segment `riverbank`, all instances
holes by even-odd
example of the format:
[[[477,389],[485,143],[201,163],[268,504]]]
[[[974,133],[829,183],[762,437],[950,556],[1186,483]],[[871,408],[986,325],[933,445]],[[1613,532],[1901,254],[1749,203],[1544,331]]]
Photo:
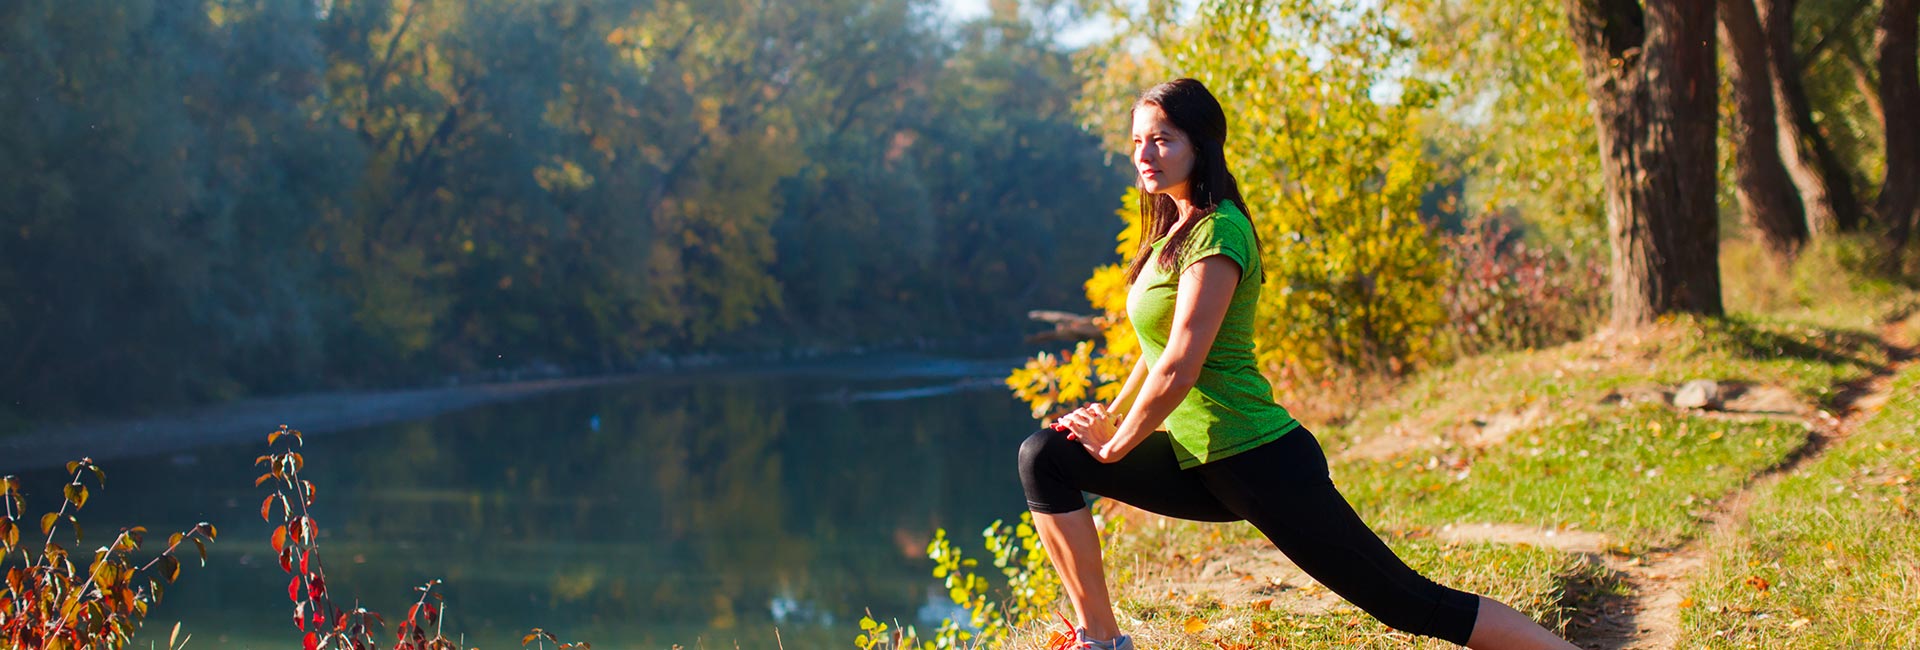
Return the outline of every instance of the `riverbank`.
[[[636,380],[636,375],[512,382],[411,390],[326,392],[271,398],[246,399],[188,409],[164,415],[42,426],[12,436],[0,437],[0,474],[51,466],[86,456],[102,462],[123,458],[179,451],[196,447],[263,437],[283,423],[295,425],[307,433],[328,433],[392,422],[417,419],[485,404],[520,399],[553,392]]]
[[[909,352],[885,353],[772,363],[715,360],[680,365],[679,369],[598,376],[476,383],[417,389],[321,392],[277,397],[245,399],[144,416],[40,425],[20,433],[0,437],[0,474],[54,466],[86,456],[101,461],[172,452],[263,437],[283,423],[293,425],[308,434],[325,434],[388,423],[420,419],[488,404],[519,400],[550,393],[646,381],[659,382],[700,381],[731,377],[766,377],[787,374],[811,374],[844,382],[913,379],[956,380],[951,387],[967,387],[1018,364],[1018,355],[977,358],[936,356]],[[930,394],[930,387],[867,394],[842,390],[823,393],[823,399],[859,400]]]

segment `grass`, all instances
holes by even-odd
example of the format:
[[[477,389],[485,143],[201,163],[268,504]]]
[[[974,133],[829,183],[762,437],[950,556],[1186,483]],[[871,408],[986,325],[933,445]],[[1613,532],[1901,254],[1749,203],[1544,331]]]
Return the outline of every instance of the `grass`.
[[[1920,647],[1920,513],[1916,513],[1915,479],[1920,468],[1920,366],[1904,372],[1893,384],[1891,401],[1877,415],[1810,466],[1758,491],[1745,523],[1733,535],[1710,544],[1712,562],[1694,584],[1681,615],[1686,647],[1785,647],[1808,648]]]
[[[1791,268],[1782,269],[1753,241],[1724,242],[1720,257],[1723,281],[1723,299],[1730,312],[1767,315],[1772,320],[1869,331],[1882,322],[1895,320],[1915,307],[1914,277],[1887,278],[1869,271],[1878,261],[1880,242],[1868,236],[1840,236],[1823,238],[1803,253]]]
[[[1439,433],[1457,429],[1487,415],[1520,411],[1541,401],[1554,413],[1591,412],[1611,393],[1636,389],[1672,388],[1692,379],[1706,379],[1780,385],[1818,404],[1832,400],[1835,386],[1884,368],[1889,358],[1871,331],[1820,327],[1738,315],[1725,319],[1673,318],[1636,333],[1595,338],[1555,348],[1473,358],[1415,377],[1397,392],[1364,411],[1344,426],[1324,431],[1332,451],[1350,445],[1356,440],[1392,428]]]
[[[1142,648],[1229,648],[1316,647],[1339,648],[1449,648],[1453,645],[1393,631],[1352,606],[1339,601],[1322,613],[1299,613],[1265,604],[1265,599],[1230,603],[1206,593],[1172,598],[1135,588],[1118,600],[1117,608]],[[1605,582],[1601,569],[1576,557],[1546,549],[1486,544],[1457,545],[1403,538],[1388,540],[1402,558],[1440,582],[1498,598],[1557,628],[1569,622],[1576,601],[1565,592],[1569,585],[1591,585]],[[1151,553],[1135,561],[1179,561]]]
[[[1633,552],[1675,545],[1696,533],[1712,503],[1745,484],[1752,476],[1776,465],[1807,441],[1808,427],[1796,422],[1738,422],[1685,416],[1662,407],[1643,405],[1608,414],[1583,414],[1520,434],[1503,444],[1449,463],[1424,465],[1401,459],[1342,467],[1343,489],[1359,510],[1380,512],[1375,520],[1390,527],[1441,526],[1457,521],[1519,524],[1546,529],[1574,529],[1606,533],[1616,548]]]

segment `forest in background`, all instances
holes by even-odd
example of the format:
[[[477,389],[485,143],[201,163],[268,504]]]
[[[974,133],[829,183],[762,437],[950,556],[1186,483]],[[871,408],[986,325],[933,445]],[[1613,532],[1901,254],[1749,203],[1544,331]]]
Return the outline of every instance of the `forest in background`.
[[[669,355],[847,348],[1022,331],[1026,309],[1072,303],[1087,269],[1112,258],[1097,243],[1110,235],[1127,175],[1071,117],[1081,81],[1055,35],[1066,15],[1053,4],[997,3],[991,15],[955,25],[929,0],[568,0],[560,2],[384,0],[22,0],[0,8],[0,308],[0,415],[13,418],[118,412],[292,390],[420,385],[453,376],[534,368],[577,374],[630,370]]]
[[[1200,76],[1229,104],[1234,158],[1271,258],[1261,342],[1280,388],[1402,373],[1482,350],[1537,346],[1674,311],[1720,312],[1720,241],[1764,250],[1765,266],[1786,269],[1805,251],[1898,275],[1920,181],[1918,114],[1912,0],[1721,0],[1714,7],[1623,0],[1409,2],[995,0],[987,17],[954,25],[931,0],[474,0],[208,0],[189,3],[25,0],[2,10],[0,185],[0,420],[114,412],[315,388],[403,386],[523,370],[581,374],[641,368],[670,355],[831,349],[1024,330],[1026,309],[1084,305],[1115,314],[1114,262],[1138,243],[1129,227],[1112,254],[1103,245],[1132,211],[1120,136],[1131,94],[1169,76]],[[1109,378],[1083,345],[1070,380],[1031,388],[1070,393]],[[1056,36],[1087,18],[1107,24],[1110,37],[1070,51]],[[1125,365],[1129,330],[1110,327],[1105,364]],[[1658,234],[1636,252],[1616,238],[1634,227]],[[1720,93],[1661,94],[1669,79]]]

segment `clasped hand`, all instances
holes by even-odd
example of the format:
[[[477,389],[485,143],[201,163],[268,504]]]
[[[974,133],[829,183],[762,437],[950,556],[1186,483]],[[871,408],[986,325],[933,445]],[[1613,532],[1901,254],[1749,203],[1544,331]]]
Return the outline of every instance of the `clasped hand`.
[[[1090,455],[1104,463],[1111,463],[1120,460],[1120,455],[1110,452],[1110,444],[1116,432],[1116,423],[1104,404],[1099,402],[1093,402],[1063,416],[1055,423],[1069,431],[1069,440],[1076,440],[1086,448]]]

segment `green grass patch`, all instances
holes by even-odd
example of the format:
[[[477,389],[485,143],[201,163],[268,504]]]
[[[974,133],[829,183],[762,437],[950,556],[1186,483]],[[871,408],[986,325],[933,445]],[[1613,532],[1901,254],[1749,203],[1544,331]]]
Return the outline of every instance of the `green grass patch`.
[[[1920,647],[1920,514],[1916,513],[1915,481],[1920,475],[1920,366],[1904,372],[1892,386],[1892,400],[1866,424],[1805,469],[1759,491],[1739,532],[1710,545],[1711,560],[1694,584],[1682,613],[1683,647],[1784,647],[1809,648]]]
[[[1807,426],[1791,421],[1740,422],[1691,417],[1655,405],[1618,409],[1611,418],[1585,414],[1515,435],[1503,444],[1448,462],[1421,463],[1408,459],[1357,462],[1337,468],[1336,477],[1358,510],[1391,527],[1441,526],[1455,522],[1507,523],[1604,532],[1619,546],[1635,551],[1672,545],[1695,534],[1710,504],[1746,483],[1753,475],[1776,465],[1808,439]]]
[[[1868,330],[1912,307],[1914,277],[1886,277],[1878,268],[1882,244],[1874,237],[1840,235],[1819,238],[1789,268],[1782,268],[1753,240],[1736,240],[1723,243],[1720,258],[1723,282],[1723,300],[1730,312],[1767,315],[1768,319],[1820,327]]]
[[[1819,406],[1830,403],[1837,385],[1883,370],[1889,359],[1875,334],[1863,330],[1824,328],[1783,321],[1743,317],[1704,319],[1680,316],[1638,333],[1588,340],[1544,350],[1516,352],[1468,359],[1449,367],[1424,373],[1344,426],[1314,428],[1334,451],[1393,427],[1437,433],[1453,430],[1489,415],[1516,412],[1542,401],[1553,412],[1562,414],[1592,409],[1613,391],[1670,388],[1695,379],[1783,386]]]

